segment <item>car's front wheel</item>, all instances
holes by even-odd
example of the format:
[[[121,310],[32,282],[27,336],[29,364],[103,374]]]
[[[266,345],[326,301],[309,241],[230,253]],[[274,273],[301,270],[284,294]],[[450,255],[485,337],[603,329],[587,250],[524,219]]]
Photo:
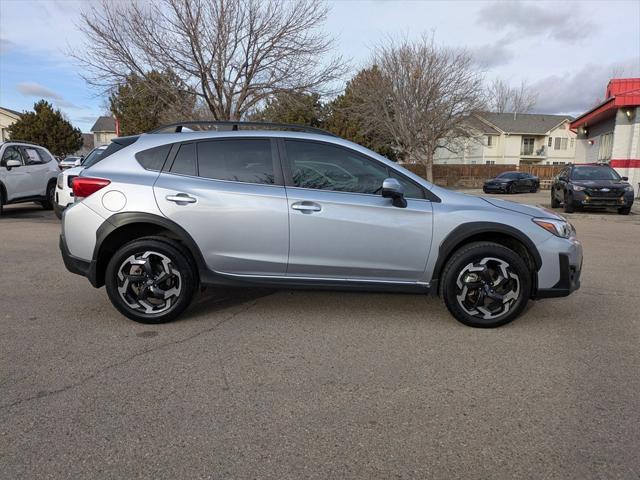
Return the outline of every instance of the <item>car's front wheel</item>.
[[[618,213],[622,215],[629,215],[630,211],[631,211],[631,207],[623,207],[618,209]]]
[[[553,186],[551,189],[551,204],[550,202],[551,208],[558,208],[560,207],[560,203],[555,196]]]
[[[520,255],[505,246],[491,242],[475,242],[463,246],[453,254],[445,266],[442,277],[442,296],[449,311],[460,322],[469,326],[483,328],[491,328],[501,326],[515,319],[525,307],[530,296],[531,286],[531,275],[528,267]]]
[[[572,194],[568,192],[569,193],[565,193],[564,200],[564,211],[567,213],[573,213],[575,209],[575,207],[573,201],[573,196]]]
[[[173,320],[188,307],[195,291],[197,281],[193,263],[189,261],[188,254],[177,244],[167,239],[155,237],[148,237],[129,242],[120,248],[112,257],[107,266],[105,277],[106,290],[112,303],[123,315],[137,322],[151,324],[164,323]]]

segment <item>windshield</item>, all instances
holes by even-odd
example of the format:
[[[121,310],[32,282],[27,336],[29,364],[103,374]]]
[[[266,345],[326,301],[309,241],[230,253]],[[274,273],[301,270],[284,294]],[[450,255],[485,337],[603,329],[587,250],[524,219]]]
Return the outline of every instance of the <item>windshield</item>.
[[[514,172],[504,172],[506,173],[502,173],[495,178],[506,179],[516,179],[518,174]]]
[[[99,148],[97,148],[93,150],[87,155],[82,163],[82,166],[86,168],[90,167],[96,163],[99,159],[103,153],[105,149]]]
[[[588,166],[583,167],[577,167],[573,169],[572,180],[620,180],[620,177],[616,171],[610,167],[596,166]]]

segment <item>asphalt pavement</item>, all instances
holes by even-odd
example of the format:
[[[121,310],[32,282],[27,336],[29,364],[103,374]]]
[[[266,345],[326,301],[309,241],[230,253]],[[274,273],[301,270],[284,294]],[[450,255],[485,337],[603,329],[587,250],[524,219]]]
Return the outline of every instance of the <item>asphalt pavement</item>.
[[[93,289],[86,279],[66,272],[57,247],[60,224],[52,213],[27,205],[7,208],[0,220],[0,477],[8,479],[56,478],[367,479],[377,478],[492,479],[640,479],[640,215],[621,216],[614,213],[577,213],[569,216],[583,242],[585,257],[581,290],[566,298],[530,302],[525,314],[511,324],[495,330],[472,329],[454,321],[438,298],[417,295],[261,290],[206,291],[179,322],[147,327],[125,319],[111,306],[103,289]],[[510,200],[547,204],[548,192],[509,196]]]

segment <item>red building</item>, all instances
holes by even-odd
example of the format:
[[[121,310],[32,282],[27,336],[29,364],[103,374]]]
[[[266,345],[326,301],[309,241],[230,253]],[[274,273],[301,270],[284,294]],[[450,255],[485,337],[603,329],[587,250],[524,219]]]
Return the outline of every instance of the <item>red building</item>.
[[[620,175],[629,177],[629,181],[637,188],[640,183],[640,108],[640,78],[629,78],[625,79],[612,79],[609,83],[606,90],[606,100],[578,117],[570,124],[570,128],[578,133],[576,148],[576,163],[607,163],[616,169]]]

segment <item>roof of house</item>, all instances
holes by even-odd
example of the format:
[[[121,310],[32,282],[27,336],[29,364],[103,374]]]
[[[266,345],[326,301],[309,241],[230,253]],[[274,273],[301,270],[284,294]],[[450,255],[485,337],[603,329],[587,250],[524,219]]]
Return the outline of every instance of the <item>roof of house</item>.
[[[627,107],[635,107],[640,106],[640,78],[627,78],[623,79],[611,79],[606,90],[606,100],[592,108],[572,121],[570,128],[574,130],[580,127],[585,127],[602,121],[615,116],[616,111],[620,108]]]
[[[513,134],[528,134],[543,135],[556,127],[566,120],[572,121],[573,117],[566,115],[536,114],[483,112],[477,112],[476,117],[502,132]]]
[[[5,107],[0,107],[0,109],[10,113],[17,116],[22,116],[22,113]]]
[[[100,116],[96,121],[93,126],[90,130],[92,132],[111,132],[116,133],[116,125],[115,118],[110,116]]]
[[[501,132],[487,123],[481,120],[475,116],[471,115],[466,121],[471,127],[486,135],[500,135]]]

